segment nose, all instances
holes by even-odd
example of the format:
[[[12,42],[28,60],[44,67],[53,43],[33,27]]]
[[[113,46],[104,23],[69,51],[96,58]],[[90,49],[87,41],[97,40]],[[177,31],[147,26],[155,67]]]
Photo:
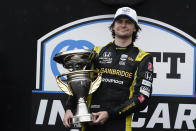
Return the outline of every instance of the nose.
[[[123,27],[125,27],[127,23],[126,22],[122,22],[121,25]]]

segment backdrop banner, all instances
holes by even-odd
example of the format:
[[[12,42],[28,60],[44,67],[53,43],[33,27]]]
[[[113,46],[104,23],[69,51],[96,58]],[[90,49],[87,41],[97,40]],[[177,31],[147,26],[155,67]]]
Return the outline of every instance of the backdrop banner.
[[[166,131],[171,131],[175,130],[182,131],[189,129],[190,130],[196,130],[196,101],[195,86],[196,74],[195,70],[196,64],[196,40],[184,32],[166,23],[156,20],[139,16],[139,25],[142,30],[139,34],[139,37],[134,44],[146,52],[150,52],[153,56],[154,68],[153,94],[149,104],[147,108],[139,113],[134,114],[132,122],[133,130],[151,131],[153,130]],[[113,15],[102,15],[85,18],[75,21],[62,26],[52,31],[45,35],[37,41],[37,57],[36,88],[32,90],[32,131],[40,131],[44,130],[51,131],[55,129],[55,131],[63,131],[67,130],[64,126],[62,122],[64,115],[67,96],[64,92],[61,91],[56,82],[56,75],[68,72],[62,66],[53,61],[53,57],[59,52],[76,49],[91,49],[95,46],[103,46],[113,40],[109,27],[112,22]],[[80,130],[79,127],[73,127],[72,131]]]

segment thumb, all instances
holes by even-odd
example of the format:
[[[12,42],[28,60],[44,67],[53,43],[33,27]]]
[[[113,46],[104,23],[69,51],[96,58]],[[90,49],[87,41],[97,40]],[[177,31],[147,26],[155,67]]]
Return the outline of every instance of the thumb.
[[[99,115],[99,113],[92,113],[93,116],[95,116]]]

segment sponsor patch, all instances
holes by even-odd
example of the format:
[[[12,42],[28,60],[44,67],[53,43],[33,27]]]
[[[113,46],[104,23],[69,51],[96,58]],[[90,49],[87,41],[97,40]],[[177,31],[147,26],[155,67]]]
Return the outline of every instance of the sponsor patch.
[[[95,108],[96,109],[102,107],[99,105],[91,105],[91,108]]]
[[[124,54],[122,54],[120,60],[125,61],[128,57],[128,55]]]
[[[141,104],[142,102],[143,104],[143,102],[145,99],[146,98],[142,95],[141,94],[138,98]]]
[[[128,14],[130,11],[130,9],[128,8],[122,8],[122,12],[125,14]]]
[[[147,86],[150,87],[151,87],[152,83],[150,81],[144,80],[143,79],[142,84]]]
[[[125,65],[125,61],[119,61],[119,65]]]
[[[102,78],[102,82],[106,82],[111,83],[119,84],[123,85],[123,81],[121,81],[113,79]]]
[[[128,57],[128,55],[124,54],[122,54],[120,58],[119,65],[125,65],[126,61]]]
[[[153,70],[153,67],[151,62],[149,62],[148,65],[148,70],[151,71]]]
[[[129,62],[130,61],[134,61],[135,60],[131,57],[128,57]]]
[[[109,52],[104,52],[103,55],[103,57],[108,57],[106,58],[111,57],[111,54],[113,53]]]
[[[141,86],[140,88],[140,92],[148,97],[150,96],[150,87],[145,86]]]
[[[99,63],[104,64],[108,63],[107,64],[113,63],[112,62],[112,58],[111,57],[112,53],[110,52],[104,52],[102,56],[103,57],[99,57]]]
[[[124,54],[122,54],[120,58],[119,65],[125,65],[126,61],[128,57],[128,55]]]
[[[154,80],[153,79],[153,76],[151,72],[146,71],[145,74],[145,79],[149,80],[150,81]]]

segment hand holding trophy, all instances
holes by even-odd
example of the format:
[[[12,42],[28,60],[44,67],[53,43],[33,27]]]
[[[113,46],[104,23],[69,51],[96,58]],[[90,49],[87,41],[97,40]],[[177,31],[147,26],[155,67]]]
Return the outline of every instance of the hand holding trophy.
[[[96,91],[99,86],[101,82],[102,76],[101,78],[101,73],[95,70],[86,70],[86,66],[87,68],[91,63],[96,54],[96,52],[91,50],[85,49],[77,49],[73,50],[57,53],[53,59],[58,63],[63,65],[63,67],[69,70],[69,72],[57,76],[56,79],[57,83],[61,90],[63,90],[66,94],[74,96],[76,96],[77,100],[77,108],[75,116],[72,118],[71,123],[73,124],[90,122],[93,121],[93,116],[89,113],[86,101],[88,94],[92,94],[95,90]],[[90,75],[91,72],[98,73],[98,77],[92,82]],[[66,80],[60,79],[64,76],[68,77],[67,78]]]

